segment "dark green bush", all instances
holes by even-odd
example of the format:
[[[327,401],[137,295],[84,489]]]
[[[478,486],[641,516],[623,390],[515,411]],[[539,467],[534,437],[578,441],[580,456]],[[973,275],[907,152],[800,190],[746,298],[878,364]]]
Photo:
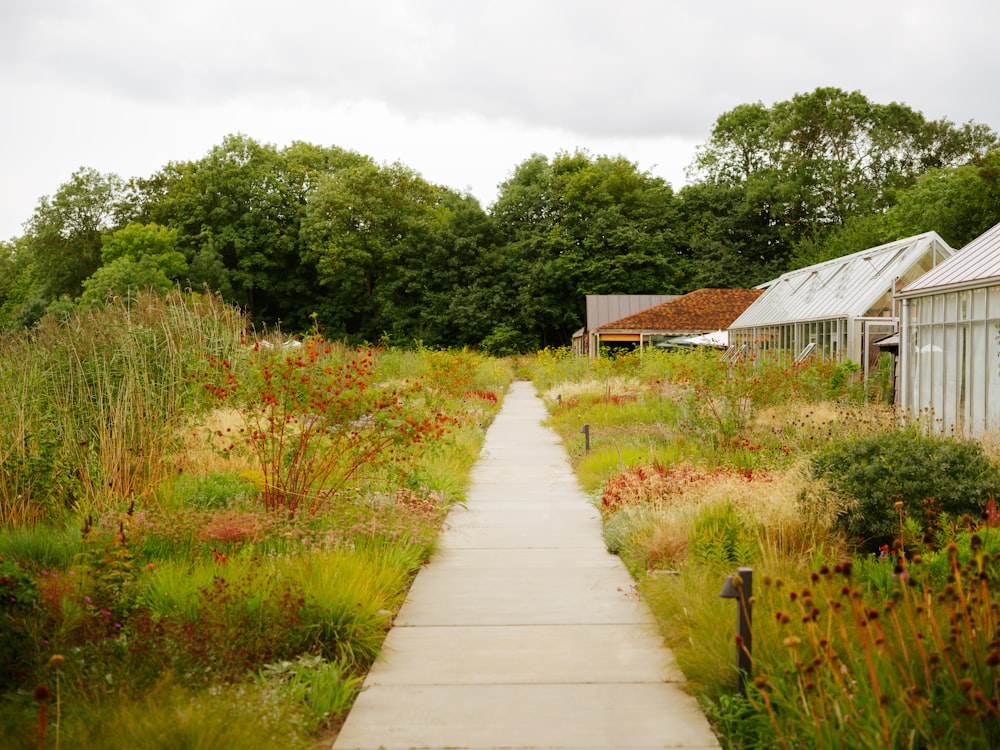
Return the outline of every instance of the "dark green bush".
[[[852,439],[832,444],[818,452],[811,461],[811,469],[814,476],[825,481],[832,490],[848,502],[838,519],[838,527],[870,551],[876,551],[884,544],[892,545],[900,534],[901,514],[917,520],[928,533],[933,532],[941,513],[956,517],[967,515],[975,519],[982,517],[988,500],[1000,491],[1000,473],[977,442],[942,436],[924,434],[913,427],[869,437]]]
[[[37,589],[34,579],[16,562],[0,559],[0,688],[5,690],[19,682],[25,675],[31,664],[32,644],[30,629],[26,623],[27,617],[32,611],[37,601]]]

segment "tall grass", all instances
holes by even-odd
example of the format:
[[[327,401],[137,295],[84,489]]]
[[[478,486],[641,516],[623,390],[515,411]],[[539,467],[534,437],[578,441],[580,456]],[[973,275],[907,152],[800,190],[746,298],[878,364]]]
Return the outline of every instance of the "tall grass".
[[[274,689],[243,685],[228,689],[207,689],[194,692],[165,680],[139,700],[112,691],[99,698],[63,700],[58,734],[52,706],[42,746],[36,736],[37,705],[18,698],[6,702],[0,709],[0,746],[13,750],[35,750],[40,747],[85,748],[89,750],[175,750],[182,748],[189,750],[306,750],[313,747],[302,718],[291,701]]]
[[[953,547],[950,553],[950,581],[943,587],[935,584],[921,564],[892,560],[883,563],[894,573],[894,585],[887,600],[864,595],[848,562],[818,569],[803,584],[801,576],[784,583],[769,576],[755,597],[760,624],[755,630],[756,676],[750,697],[757,710],[757,720],[772,732],[777,746],[787,748],[891,747],[936,747],[995,748],[1000,740],[1000,655],[995,578],[991,580],[983,555],[962,566]]]
[[[73,527],[55,526],[48,524],[14,525],[0,529],[0,559],[16,561],[23,566],[33,569],[46,569],[59,570],[68,568],[83,548],[79,530]]]
[[[58,517],[69,509],[101,510],[132,497],[146,497],[165,475],[166,459],[185,410],[193,403],[186,375],[203,351],[236,346],[246,322],[239,315],[213,297],[175,294],[167,297],[147,295],[103,309],[76,312],[62,320],[49,315],[32,331],[0,337],[0,401],[8,406],[0,411],[0,519],[7,526]]]

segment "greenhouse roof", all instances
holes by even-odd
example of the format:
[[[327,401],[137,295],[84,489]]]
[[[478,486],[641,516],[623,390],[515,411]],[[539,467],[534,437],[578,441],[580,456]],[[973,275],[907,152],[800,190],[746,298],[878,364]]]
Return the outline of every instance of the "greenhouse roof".
[[[953,288],[972,286],[982,286],[985,280],[1000,280],[1000,224],[997,224],[962,248],[945,261],[909,285],[901,292],[900,297],[942,291]]]
[[[902,278],[915,272],[922,273],[921,265],[934,265],[951,255],[953,251],[936,232],[928,232],[790,272],[761,286],[766,289],[765,293],[731,324],[730,329],[815,320],[854,318],[872,314],[871,309]]]

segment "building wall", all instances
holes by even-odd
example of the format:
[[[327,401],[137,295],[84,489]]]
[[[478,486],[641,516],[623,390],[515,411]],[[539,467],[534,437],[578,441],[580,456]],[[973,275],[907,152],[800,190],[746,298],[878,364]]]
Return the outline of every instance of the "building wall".
[[[810,344],[815,344],[808,354],[840,362],[848,348],[848,328],[846,319],[832,319],[789,323],[729,330],[730,344],[740,346],[746,344],[751,352],[770,357],[777,357],[791,361],[800,356]]]
[[[937,429],[945,433],[974,436],[1000,428],[1000,285],[905,299],[902,310],[904,333],[901,353],[903,374],[901,404],[910,414],[930,417]]]

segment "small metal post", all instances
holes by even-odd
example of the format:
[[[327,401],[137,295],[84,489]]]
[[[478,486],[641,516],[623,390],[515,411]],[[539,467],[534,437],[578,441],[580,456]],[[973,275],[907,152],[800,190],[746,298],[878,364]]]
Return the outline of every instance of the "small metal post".
[[[589,453],[590,447],[590,429],[589,424],[584,424],[580,431],[585,435],[585,451]]]
[[[719,597],[737,599],[737,685],[740,695],[746,695],[746,681],[750,678],[752,663],[752,568],[746,567],[739,567],[737,573],[727,577]]]

